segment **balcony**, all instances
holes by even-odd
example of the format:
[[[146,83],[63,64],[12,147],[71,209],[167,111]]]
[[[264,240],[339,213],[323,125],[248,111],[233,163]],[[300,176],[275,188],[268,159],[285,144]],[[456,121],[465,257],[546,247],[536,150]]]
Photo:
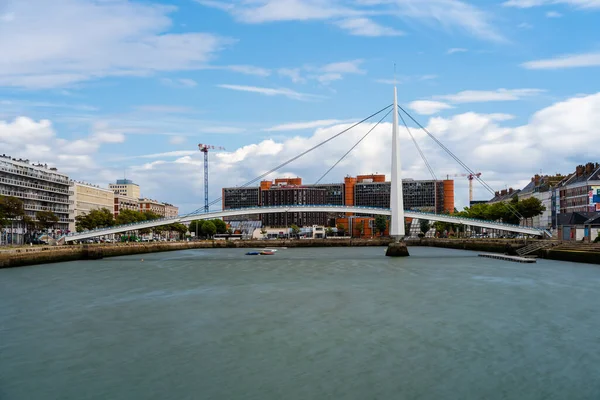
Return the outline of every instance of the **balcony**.
[[[67,177],[63,178],[54,178],[46,174],[36,171],[26,171],[8,167],[4,165],[0,165],[0,171],[23,176],[31,177],[35,179],[58,183],[68,186],[70,185],[69,179]]]
[[[69,214],[73,212],[73,210],[67,208],[51,207],[43,206],[32,204],[24,204],[23,208],[26,210],[35,211],[51,211],[55,213]]]
[[[35,200],[55,203],[66,204],[74,204],[73,200],[69,200],[64,198],[57,198],[48,196],[40,195],[33,193],[28,193],[15,191],[11,191],[0,189],[0,195],[11,196],[26,199],[30,199]]]
[[[25,187],[34,189],[63,194],[71,195],[74,193],[65,189],[58,188],[32,183],[22,180],[8,178],[4,177],[0,177],[0,182],[9,185],[19,187]]]

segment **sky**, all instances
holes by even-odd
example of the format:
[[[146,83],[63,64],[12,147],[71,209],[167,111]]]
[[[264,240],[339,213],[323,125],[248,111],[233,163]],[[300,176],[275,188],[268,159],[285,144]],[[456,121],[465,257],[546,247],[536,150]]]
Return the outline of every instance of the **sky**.
[[[102,185],[126,177],[141,185],[142,196],[176,204],[185,213],[203,206],[203,162],[198,142],[226,148],[210,153],[210,198],[220,198],[222,187],[241,185],[392,103],[394,85],[398,87],[398,103],[494,189],[521,188],[536,174],[571,173],[577,164],[600,160],[600,40],[598,36],[600,0],[114,0],[0,0],[0,153],[52,165],[76,180]],[[386,117],[322,182],[338,182],[349,175],[390,172],[391,116]],[[268,177],[297,176],[312,184],[380,120],[378,115]],[[411,122],[409,128],[438,178],[455,178],[458,208],[468,204],[468,185],[464,169]],[[432,179],[406,129],[401,127],[402,174],[405,178]],[[476,183],[475,198],[485,200],[493,197]]]

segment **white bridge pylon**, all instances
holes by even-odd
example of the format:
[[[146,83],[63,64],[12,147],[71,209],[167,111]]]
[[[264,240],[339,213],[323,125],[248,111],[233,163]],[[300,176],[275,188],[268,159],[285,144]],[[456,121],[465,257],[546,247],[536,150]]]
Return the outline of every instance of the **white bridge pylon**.
[[[197,220],[215,219],[219,218],[274,213],[315,212],[338,213],[348,213],[392,216],[391,209],[349,206],[315,205],[310,206],[302,205],[292,206],[258,207],[234,209],[163,219],[118,226],[71,234],[63,237],[66,242],[81,240],[126,232],[178,223],[185,223]],[[421,219],[451,223],[461,225],[492,229],[514,233],[537,236],[550,235],[546,230],[509,224],[459,217],[443,214],[436,214],[404,210],[404,216],[410,218]]]

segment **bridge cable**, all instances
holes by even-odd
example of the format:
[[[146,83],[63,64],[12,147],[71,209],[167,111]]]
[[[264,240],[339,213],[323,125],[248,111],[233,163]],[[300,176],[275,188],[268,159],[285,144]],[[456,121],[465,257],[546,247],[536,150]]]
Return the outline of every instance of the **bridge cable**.
[[[451,151],[431,133],[410,114],[398,104],[398,108],[402,111],[415,123],[445,151],[458,163],[468,172],[487,190],[491,193],[495,195],[495,192],[493,188],[487,184],[484,180],[477,176],[475,172],[470,168]],[[520,219],[523,219],[523,216],[519,213],[517,209],[508,203],[504,203],[511,212]]]
[[[421,149],[418,143],[412,134],[405,120],[400,112],[400,110],[397,110],[399,116],[408,133],[417,149],[419,153],[430,173],[435,182],[436,180],[437,182],[437,178],[434,171]]]
[[[342,157],[323,174],[315,183],[315,185],[320,183],[322,179],[338,165],[349,153],[353,150],[372,132],[384,119],[388,117],[392,110],[389,110],[373,127],[354,144]]]
[[[336,138],[357,126],[377,115],[384,111],[393,106],[392,103],[376,112],[356,123],[338,133],[314,146],[307,150],[277,166],[255,178],[247,182],[238,188],[243,188],[248,186],[276,171],[323,145]],[[199,208],[183,216],[187,216],[199,213],[204,208]],[[221,201],[222,197],[216,199],[209,203],[209,207]]]

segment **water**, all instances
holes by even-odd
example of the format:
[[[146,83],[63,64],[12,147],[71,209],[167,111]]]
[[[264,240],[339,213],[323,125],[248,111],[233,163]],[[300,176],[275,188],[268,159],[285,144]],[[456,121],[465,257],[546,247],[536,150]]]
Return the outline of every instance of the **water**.
[[[599,399],[598,367],[600,363],[600,270],[598,266],[539,260],[537,264],[520,264],[476,257],[476,253],[432,248],[409,248],[413,256],[405,259],[386,259],[383,248],[283,249],[274,256],[244,256],[246,249],[194,250],[0,270],[0,400],[13,399],[287,399]]]

